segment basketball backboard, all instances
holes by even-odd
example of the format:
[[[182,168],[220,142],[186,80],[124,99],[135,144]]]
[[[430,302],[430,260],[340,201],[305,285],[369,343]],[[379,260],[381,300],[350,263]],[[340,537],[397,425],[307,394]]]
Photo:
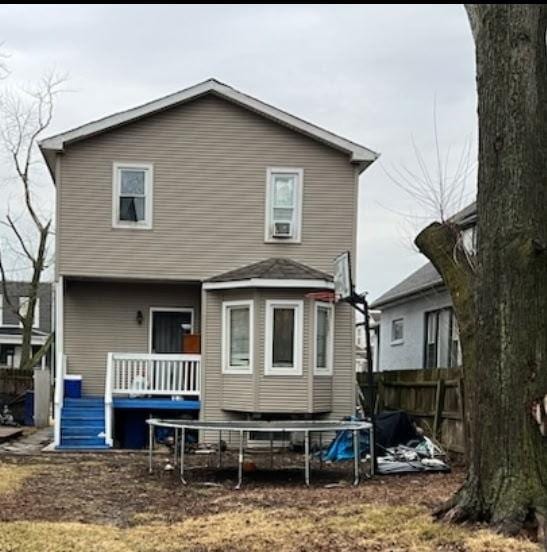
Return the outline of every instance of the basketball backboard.
[[[353,291],[353,284],[351,276],[351,263],[349,250],[335,257],[334,264],[334,278],[335,296],[337,302],[352,297]]]

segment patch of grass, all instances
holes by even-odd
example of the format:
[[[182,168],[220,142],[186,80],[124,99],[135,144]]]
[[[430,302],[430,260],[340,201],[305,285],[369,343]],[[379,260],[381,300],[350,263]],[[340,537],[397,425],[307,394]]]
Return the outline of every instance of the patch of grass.
[[[0,464],[0,495],[17,491],[25,480],[33,474],[33,468],[29,466],[20,466],[4,464]]]
[[[236,509],[229,512],[192,517],[180,522],[169,524],[154,517],[138,516],[145,524],[123,529],[105,525],[72,523],[14,522],[1,524],[0,551],[30,552],[36,550],[50,551],[171,552],[186,550],[238,550],[251,552],[265,550],[287,551],[318,550],[376,550],[418,552],[451,551],[482,552],[537,552],[540,548],[529,542],[498,536],[487,530],[472,531],[468,528],[435,523],[425,508],[408,506],[404,507],[359,505],[339,508],[263,508],[243,511]]]

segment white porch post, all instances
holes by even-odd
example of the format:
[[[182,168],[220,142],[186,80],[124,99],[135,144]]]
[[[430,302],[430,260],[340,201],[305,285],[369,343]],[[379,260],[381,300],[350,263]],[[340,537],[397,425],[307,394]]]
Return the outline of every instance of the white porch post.
[[[113,370],[114,363],[113,359],[114,355],[110,352],[107,356],[107,363],[105,387],[105,396],[104,400],[105,404],[105,441],[109,448],[113,446],[113,380],[114,375]]]
[[[54,443],[55,447],[59,447],[61,443],[61,412],[63,404],[64,380],[64,280],[63,276],[59,276],[55,286],[55,385],[54,408]]]

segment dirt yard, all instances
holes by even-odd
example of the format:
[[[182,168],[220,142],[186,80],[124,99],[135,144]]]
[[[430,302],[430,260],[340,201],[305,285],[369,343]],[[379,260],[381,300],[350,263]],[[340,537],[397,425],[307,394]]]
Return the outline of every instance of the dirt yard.
[[[147,457],[142,454],[114,453],[98,455],[43,454],[36,456],[0,456],[0,551],[80,551],[139,552],[267,550],[284,551],[471,551],[538,551],[537,546],[525,540],[505,539],[479,527],[454,527],[432,522],[430,511],[457,488],[463,478],[460,471],[447,475],[418,475],[385,477],[363,482],[358,488],[350,486],[350,467],[312,471],[312,488],[304,488],[299,456],[285,457],[283,461],[289,468],[271,472],[268,457],[256,456],[258,470],[245,475],[244,489],[233,491],[236,474],[234,457],[226,456],[226,464],[235,466],[221,471],[199,468],[188,471],[189,487],[181,486],[176,473],[162,470],[167,457],[158,455],[155,473],[151,477],[147,471]],[[190,467],[207,465],[204,457],[188,456]],[[279,457],[274,467],[281,466]]]

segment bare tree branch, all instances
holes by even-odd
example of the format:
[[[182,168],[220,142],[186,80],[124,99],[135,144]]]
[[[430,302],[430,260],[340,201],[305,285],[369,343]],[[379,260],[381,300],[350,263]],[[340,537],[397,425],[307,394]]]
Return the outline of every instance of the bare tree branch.
[[[35,89],[16,92],[6,88],[0,96],[0,141],[11,162],[11,168],[16,177],[12,186],[19,190],[24,206],[24,218],[14,217],[8,212],[2,224],[10,229],[13,240],[4,247],[4,258],[0,250],[0,276],[2,280],[2,289],[6,304],[20,321],[22,328],[22,339],[20,369],[31,369],[47,351],[51,343],[51,337],[35,355],[32,350],[32,335],[34,316],[39,293],[40,280],[43,272],[49,263],[49,240],[51,235],[52,221],[51,217],[42,215],[33,194],[35,183],[33,169],[38,139],[52,122],[55,99],[66,78],[52,72],[43,77]],[[28,298],[26,308],[22,311],[9,294],[5,252],[9,249],[30,263],[31,275],[26,294]],[[26,236],[25,227],[25,218],[33,229],[32,237]]]

